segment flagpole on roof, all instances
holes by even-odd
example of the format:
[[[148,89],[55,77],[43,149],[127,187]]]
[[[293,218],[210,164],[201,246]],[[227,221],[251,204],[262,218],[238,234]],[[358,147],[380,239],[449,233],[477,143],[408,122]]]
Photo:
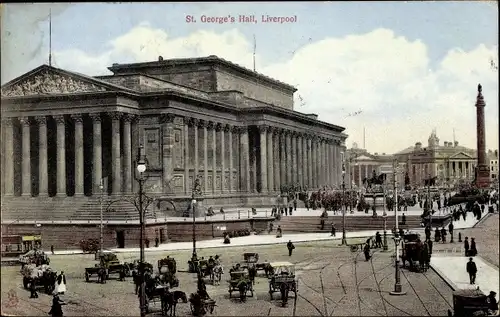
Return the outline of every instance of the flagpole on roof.
[[[256,52],[256,38],[254,33],[253,38],[254,45],[253,50],[253,70],[255,73],[256,69],[256,57],[255,59]]]
[[[52,66],[52,24],[51,11],[51,7],[49,10],[49,66]]]

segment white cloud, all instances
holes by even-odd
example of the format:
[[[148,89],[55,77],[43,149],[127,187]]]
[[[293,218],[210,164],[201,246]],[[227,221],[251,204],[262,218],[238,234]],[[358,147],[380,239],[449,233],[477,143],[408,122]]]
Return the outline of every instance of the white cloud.
[[[363,127],[366,127],[366,147],[373,152],[395,152],[422,140],[425,144],[432,129],[436,128],[441,141],[451,141],[454,128],[458,142],[475,149],[475,103],[477,84],[481,82],[486,101],[487,147],[498,148],[498,73],[491,68],[490,60],[498,55],[498,47],[486,47],[482,45],[471,51],[453,49],[432,70],[425,43],[419,40],[411,41],[386,29],[378,29],[366,34],[349,35],[343,38],[328,38],[308,44],[301,48],[289,59],[276,64],[261,64],[262,56],[257,56],[258,71],[297,86],[295,110],[307,113],[318,113],[321,120],[347,127],[348,146],[355,142],[362,146]],[[166,58],[192,57],[216,55],[246,67],[252,68],[252,41],[236,29],[220,33],[202,30],[194,32],[184,38],[171,38],[164,30],[152,28],[148,23],[143,23],[107,44],[105,52],[97,56],[89,56],[86,52],[72,51],[55,52],[59,67],[94,75],[107,73],[106,67],[114,63],[137,62],[156,60],[160,55]],[[351,117],[347,114],[363,110],[360,115]],[[299,106],[298,95],[305,101],[305,106]]]

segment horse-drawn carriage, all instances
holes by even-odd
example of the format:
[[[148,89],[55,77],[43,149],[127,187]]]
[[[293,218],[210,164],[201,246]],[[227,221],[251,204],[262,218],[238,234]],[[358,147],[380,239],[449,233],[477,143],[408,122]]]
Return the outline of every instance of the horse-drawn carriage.
[[[165,283],[169,284],[171,288],[180,286],[179,285],[179,280],[176,276],[177,269],[176,267],[176,263],[175,259],[168,257],[158,260],[158,268],[160,279]]]
[[[269,263],[265,262],[263,263],[259,263],[259,254],[257,253],[244,253],[243,256],[244,260],[241,264],[242,269],[243,268],[247,268],[254,267],[257,271],[261,270],[262,271],[267,271],[268,267],[269,267]]]
[[[294,293],[294,297],[297,298],[298,287],[296,278],[295,273],[295,265],[289,262],[274,262],[270,263],[271,273],[269,280],[269,294],[272,301],[273,299],[273,293],[280,292],[282,296],[283,305],[287,305],[286,304],[288,300],[288,295],[290,291]]]
[[[239,291],[240,299],[245,300],[247,296],[249,297],[253,297],[253,284],[251,279],[249,273],[248,269],[244,268],[237,269],[239,270],[230,271],[230,275],[231,279],[228,281],[229,285],[229,297],[231,298],[233,291]],[[246,294],[250,293],[250,295]]]
[[[19,261],[22,265],[22,266],[30,264],[35,264],[36,266],[49,265],[50,263],[50,259],[47,255],[43,250],[30,250],[24,254],[19,256]]]
[[[414,232],[410,232],[403,235],[402,246],[402,258],[403,267],[406,267],[406,262],[408,262],[410,270],[418,272],[426,270],[426,264],[428,261],[429,254],[424,252],[424,246],[420,238],[420,234]]]
[[[452,317],[481,316],[489,316],[489,306],[487,301],[488,297],[479,289],[461,289],[453,292],[453,310],[455,311],[448,310],[448,316]]]
[[[189,299],[191,312],[195,316],[204,316],[207,312],[211,314],[213,314],[214,310],[217,305],[216,306],[216,301],[207,297],[203,297],[198,293],[192,293]]]
[[[23,278],[23,287],[28,290],[31,286],[31,283],[35,282],[35,289],[43,288],[46,294],[51,294],[54,289],[57,278],[57,273],[51,269],[48,265],[45,264],[37,267],[35,264],[28,264],[23,267],[21,271]]]
[[[96,259],[100,262],[93,267],[85,268],[85,276],[86,282],[89,282],[91,277],[96,274],[98,280],[103,281],[109,279],[109,274],[119,274],[128,270],[118,259],[117,255],[113,253],[96,253]]]

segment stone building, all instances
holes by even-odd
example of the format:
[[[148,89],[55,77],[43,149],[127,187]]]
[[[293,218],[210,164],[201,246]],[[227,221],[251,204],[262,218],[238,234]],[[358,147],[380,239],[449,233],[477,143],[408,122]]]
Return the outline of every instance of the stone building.
[[[54,210],[63,206],[68,219],[85,212],[89,215],[99,211],[97,202],[101,195],[100,184],[104,179],[104,195],[116,197],[131,195],[137,192],[138,183],[134,179],[134,163],[139,147],[143,146],[148,162],[148,178],[145,192],[160,201],[167,199],[181,203],[190,199],[194,178],[200,177],[206,205],[269,205],[283,184],[299,184],[312,189],[325,185],[338,185],[341,180],[340,154],[345,150],[346,135],[343,127],[320,121],[316,114],[304,114],[294,110],[293,97],[296,88],[214,56],[202,58],[175,59],[133,64],[113,64],[109,69],[113,75],[91,77],[45,65],[39,67],[2,86],[2,190],[3,201],[2,212],[12,221],[29,208],[43,209],[47,204]],[[31,197],[29,206],[21,202],[27,197]],[[8,214],[8,210],[15,211],[18,215]]]
[[[498,161],[498,150],[494,150],[494,151],[490,149],[487,153],[487,159],[489,163],[490,171],[490,181],[493,183],[497,183],[498,185],[498,174],[499,170]]]
[[[441,186],[451,186],[459,182],[470,182],[474,179],[475,167],[477,164],[476,151],[460,145],[458,141],[452,142],[446,141],[441,145],[435,129],[428,138],[427,146],[422,146],[422,142],[418,142],[414,145],[394,154],[398,161],[406,163],[406,171],[408,172],[410,180],[412,186],[423,186],[426,178],[437,177],[437,183]]]

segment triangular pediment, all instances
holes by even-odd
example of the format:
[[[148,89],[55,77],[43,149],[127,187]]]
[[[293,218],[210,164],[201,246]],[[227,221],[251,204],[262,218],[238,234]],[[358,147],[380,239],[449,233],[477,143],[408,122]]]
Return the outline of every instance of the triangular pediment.
[[[450,156],[449,159],[473,159],[473,157],[472,157],[466,153],[462,152],[457,152],[459,153],[456,153]]]
[[[43,65],[15,79],[4,85],[1,89],[1,93],[2,97],[13,97],[30,96],[51,95],[85,93],[110,91],[129,90],[91,77],[76,73],[56,68],[47,65]]]

